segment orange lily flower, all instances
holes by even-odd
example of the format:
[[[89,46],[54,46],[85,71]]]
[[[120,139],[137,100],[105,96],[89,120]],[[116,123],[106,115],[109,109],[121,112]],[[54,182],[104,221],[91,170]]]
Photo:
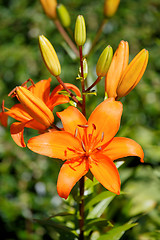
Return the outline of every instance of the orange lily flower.
[[[60,84],[53,90],[50,95],[50,87],[51,77],[47,80],[42,80],[35,84],[31,86],[27,89],[27,87],[16,87],[14,93],[20,102],[19,104],[15,104],[11,109],[4,108],[8,111],[2,114],[4,115],[8,115],[19,121],[12,124],[10,129],[13,140],[21,147],[25,147],[24,136],[23,138],[24,127],[35,129],[41,132],[45,132],[49,127],[53,127],[52,125],[54,121],[54,117],[52,112],[55,106],[60,104],[67,103],[70,101],[69,97],[58,93],[64,88]],[[66,83],[67,87],[75,92],[78,97],[82,96],[78,88],[72,84]],[[5,118],[3,117],[2,121]]]
[[[40,154],[59,159],[66,160],[62,166],[58,177],[57,188],[59,196],[66,199],[76,182],[90,170],[97,180],[107,189],[117,194],[120,194],[120,179],[118,171],[113,161],[119,158],[130,156],[139,156],[142,163],[143,161],[144,154],[140,145],[131,139],[120,137],[114,137],[118,130],[120,125],[120,121],[122,113],[122,104],[113,98],[109,98],[96,107],[87,121],[83,114],[76,108],[71,106],[61,112],[57,113],[63,124],[64,131],[57,131],[45,133],[30,139],[27,146],[31,150]]]
[[[118,99],[124,96],[125,96],[138,84],[142,77],[144,73],[147,66],[148,61],[148,57],[149,55],[147,50],[145,49],[141,50],[130,63],[128,66],[129,56],[129,49],[128,42],[126,42],[122,40],[119,45],[114,55],[109,69],[105,79],[105,91],[108,97],[113,97],[116,99]]]

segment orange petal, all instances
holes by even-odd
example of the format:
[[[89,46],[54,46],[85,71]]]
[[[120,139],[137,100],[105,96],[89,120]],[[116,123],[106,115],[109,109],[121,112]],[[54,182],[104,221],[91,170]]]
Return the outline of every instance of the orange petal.
[[[84,132],[83,128],[77,126],[80,125],[86,125],[87,123],[87,121],[83,114],[76,108],[72,106],[69,106],[68,108],[61,112],[58,112],[57,115],[61,120],[65,131],[66,131],[74,135],[77,127],[78,129],[78,133],[77,137],[80,138],[81,138]]]
[[[8,115],[4,112],[0,112],[0,122],[4,127],[8,127],[7,126]]]
[[[114,55],[109,69],[105,79],[105,90],[108,96],[108,97],[112,97],[116,98],[117,96],[117,92],[116,94],[118,84],[122,74],[126,68],[128,64],[129,56],[129,49],[128,42],[122,41],[121,41]]]
[[[68,96],[60,95],[61,94],[56,94],[56,95],[49,99],[49,100],[46,104],[51,111],[53,110],[55,106],[66,103],[68,103],[70,100]]]
[[[74,85],[69,83],[65,83],[66,87],[74,92],[77,96],[81,97],[81,93],[79,89]],[[64,89],[62,85],[61,84],[59,85],[55,88],[54,89],[52,92],[50,97],[52,98],[55,94],[57,94],[62,90]]]
[[[60,197],[67,199],[70,192],[73,187],[81,178],[83,176],[87,173],[89,169],[88,166],[87,162],[85,160],[79,159],[77,162],[67,161],[63,164],[59,173],[57,184],[57,191]]]
[[[101,154],[93,154],[95,155],[91,155],[89,160],[90,170],[97,180],[106,188],[110,191],[116,193],[116,194],[120,194],[120,179],[118,171],[114,163],[107,157]]]
[[[28,142],[28,148],[33,151],[40,154],[51,157],[56,158],[62,159],[62,160],[74,158],[79,156],[79,151],[83,152],[82,147],[80,141],[75,138],[69,133],[56,131],[52,131],[52,132],[45,133],[35,137],[31,138]]]
[[[50,86],[51,78],[47,79],[49,80],[42,80],[36,83],[34,87],[33,84],[29,89],[33,94],[34,95],[41,99],[42,101],[46,103],[48,100],[50,92]]]
[[[17,120],[22,122],[26,122],[32,119],[33,118],[29,115],[21,104],[16,104],[10,109],[6,109],[9,111],[5,112],[8,116],[9,116]]]
[[[12,124],[10,128],[11,134],[12,137],[16,144],[21,147],[25,147],[26,145],[24,141],[23,132],[24,132],[24,128],[26,123],[24,123],[16,122]]]
[[[147,50],[145,49],[144,49],[139,52],[127,67],[120,80],[119,83],[117,90],[118,99],[119,98],[120,98],[127,95],[139,82],[141,79],[144,73],[147,66],[148,60],[149,55]]]
[[[109,157],[112,161],[117,159],[129,156],[136,156],[140,158],[141,162],[145,162],[143,161],[144,155],[144,153],[140,145],[133,140],[128,138],[120,137],[115,137],[102,152],[104,155]]]
[[[88,133],[92,134],[93,129],[93,125],[95,125],[96,129],[93,134],[99,141],[102,137],[103,134],[103,141],[100,142],[100,145],[104,144],[109,141],[114,137],[118,130],[120,125],[120,123],[123,107],[121,103],[121,102],[116,101],[115,102],[113,98],[109,98],[98,105],[89,118],[88,123],[89,127],[88,128]]]

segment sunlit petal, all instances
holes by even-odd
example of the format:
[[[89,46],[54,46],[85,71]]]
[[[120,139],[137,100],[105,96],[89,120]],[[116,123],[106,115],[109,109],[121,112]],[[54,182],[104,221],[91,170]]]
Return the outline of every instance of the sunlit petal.
[[[62,159],[62,160],[74,158],[79,156],[79,154],[82,155],[78,152],[80,151],[83,153],[82,147],[80,141],[72,136],[70,133],[65,132],[53,131],[55,132],[50,132],[42,134],[38,136],[32,138],[28,141],[28,145],[27,145],[29,149],[37,153],[51,157],[56,158]]]
[[[96,108],[92,113],[89,118],[88,123],[89,127],[88,128],[88,133],[92,134],[93,124],[95,125],[96,129],[93,134],[96,137],[100,140],[103,134],[103,140],[101,143],[101,145],[107,142],[113,138],[117,132],[119,128],[120,124],[121,117],[123,108],[121,102],[116,101],[115,102],[113,98],[111,98],[104,101],[96,107]]]
[[[108,145],[103,151],[102,153],[109,157],[112,161],[117,159],[129,156],[136,156],[140,158],[141,162],[143,162],[144,154],[144,153],[140,145],[133,140],[128,138],[120,137],[115,137]]]
[[[26,122],[32,119],[33,118],[29,115],[21,104],[15,104],[10,110],[9,108],[7,112],[4,112],[9,116],[17,120],[22,122]]]
[[[95,154],[97,155],[92,155],[89,160],[90,168],[90,170],[97,180],[107,189],[112,192],[117,193],[115,194],[120,194],[120,179],[118,171],[114,163],[107,157],[101,154]]]
[[[78,125],[85,125],[87,122],[86,118],[84,116],[77,108],[71,106],[64,110],[64,111],[56,113],[61,120],[65,131],[66,131],[74,135],[77,127],[78,130],[78,137],[82,137],[84,131],[82,127],[78,127]]]
[[[67,161],[63,164],[59,173],[57,184],[57,191],[60,197],[65,198],[65,200],[68,196],[71,190],[76,183],[76,182],[80,180],[81,177],[85,175],[88,171],[89,170],[88,165],[86,161],[82,159],[78,159],[80,160],[76,161],[77,162]]]

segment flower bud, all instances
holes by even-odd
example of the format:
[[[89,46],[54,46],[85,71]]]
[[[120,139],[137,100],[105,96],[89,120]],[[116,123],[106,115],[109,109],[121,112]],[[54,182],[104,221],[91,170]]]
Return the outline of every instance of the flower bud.
[[[105,0],[104,7],[104,15],[109,18],[113,16],[117,10],[118,6],[119,6],[120,0]]]
[[[86,40],[86,29],[84,17],[81,15],[80,14],[77,18],[75,26],[75,32],[74,37],[75,35],[75,41],[78,47],[79,46],[83,46]]]
[[[113,50],[111,46],[107,46],[103,51],[100,56],[98,60],[96,68],[96,72],[98,77],[104,77],[108,71],[109,68],[111,63],[113,54]]]
[[[83,58],[83,70],[84,80],[87,78],[88,74],[88,64],[86,58]],[[79,67],[79,68],[78,78],[76,79],[82,79],[81,74],[81,67]]]
[[[57,7],[57,12],[60,20],[63,26],[67,28],[68,27],[70,26],[71,21],[69,13],[65,6],[63,4],[59,4]]]
[[[48,69],[53,76],[59,76],[61,72],[61,67],[59,61],[59,60],[55,51],[53,47],[47,38],[46,38],[42,35],[40,36],[39,37],[39,44],[41,53],[44,61]]]
[[[18,100],[19,100],[25,109],[31,117],[40,123],[46,126],[47,128],[53,123],[54,119],[53,113],[51,111],[42,100],[34,95],[33,94],[32,92],[25,88],[21,86],[16,88],[16,92]]]
[[[42,6],[45,12],[48,17],[53,19],[56,18],[56,12],[57,0],[40,0]]]
[[[127,95],[139,82],[141,79],[145,71],[148,61],[149,54],[147,50],[145,49],[144,49],[139,52],[127,67],[124,72],[119,82],[118,89],[117,87],[117,92],[118,98],[120,98]]]

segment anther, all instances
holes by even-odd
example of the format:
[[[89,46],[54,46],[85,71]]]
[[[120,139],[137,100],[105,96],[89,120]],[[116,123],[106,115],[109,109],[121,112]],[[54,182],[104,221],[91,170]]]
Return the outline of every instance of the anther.
[[[92,123],[92,125],[94,129],[95,131],[96,129],[96,127],[94,123]]]
[[[78,128],[76,128],[75,131],[74,137],[76,138],[78,133]]]
[[[30,78],[24,82],[21,86],[24,86],[30,81],[33,86],[35,87],[35,85],[32,79]]]
[[[84,128],[88,128],[88,125],[76,125],[79,127]]]
[[[102,132],[101,141],[101,143],[104,139],[104,132]]]
[[[8,95],[8,96],[15,97],[16,95],[16,88],[18,87],[15,87]]]
[[[85,152],[86,152],[85,146],[83,142],[84,141],[81,141],[82,147]]]
[[[102,149],[102,147],[98,147],[95,149],[100,150]]]

